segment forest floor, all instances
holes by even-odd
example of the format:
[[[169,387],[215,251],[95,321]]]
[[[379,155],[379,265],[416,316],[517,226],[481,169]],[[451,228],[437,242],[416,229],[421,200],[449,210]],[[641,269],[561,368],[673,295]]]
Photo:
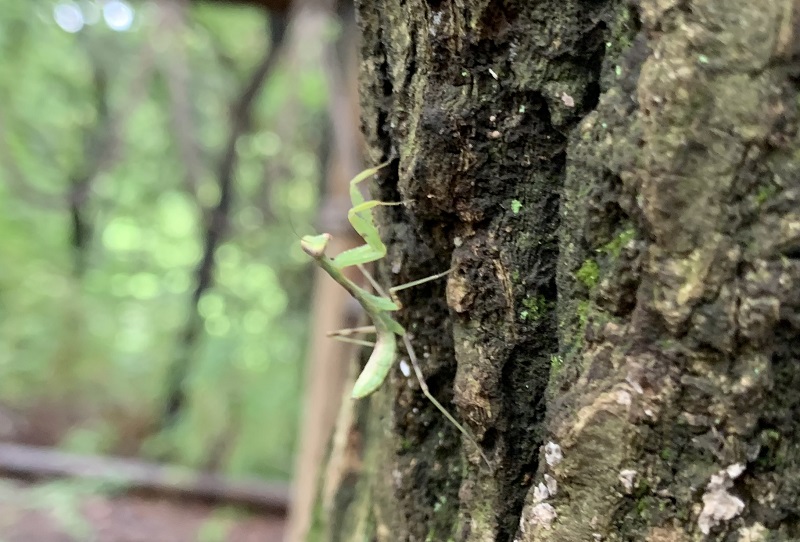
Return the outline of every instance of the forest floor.
[[[285,518],[278,516],[258,516],[227,508],[196,503],[128,495],[115,495],[99,492],[97,486],[65,481],[30,483],[0,479],[0,542],[281,542]]]

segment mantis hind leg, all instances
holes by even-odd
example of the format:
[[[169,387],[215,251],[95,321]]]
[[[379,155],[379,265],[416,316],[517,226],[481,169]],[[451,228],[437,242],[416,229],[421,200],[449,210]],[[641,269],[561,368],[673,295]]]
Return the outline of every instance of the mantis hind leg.
[[[475,446],[487,466],[491,467],[491,464],[474,437],[470,432],[453,417],[450,413],[431,393],[424,378],[411,342],[407,335],[403,335],[403,341],[417,379],[420,385],[421,390],[427,399],[463,434],[465,438]]]
[[[376,329],[374,325],[370,325],[368,326],[363,326],[352,328],[347,328],[328,332],[327,336],[336,340],[343,342],[365,346],[371,347],[375,347],[375,342],[354,338],[350,337],[353,335],[360,334],[376,333]]]
[[[395,286],[389,289],[390,294],[409,288],[442,278],[446,276],[456,268],[451,268],[446,271],[442,272],[397,286]]]
[[[378,294],[391,300],[398,305],[398,308],[402,308],[402,304],[396,295],[396,292],[442,278],[452,272],[454,268],[427,277],[389,288],[388,293],[380,286],[376,280],[363,265],[358,265],[358,268],[374,289]]]

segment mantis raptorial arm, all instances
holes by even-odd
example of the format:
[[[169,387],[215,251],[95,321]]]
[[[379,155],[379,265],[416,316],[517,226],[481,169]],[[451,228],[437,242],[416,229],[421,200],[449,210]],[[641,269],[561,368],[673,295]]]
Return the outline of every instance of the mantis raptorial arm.
[[[348,212],[348,219],[354,228],[365,241],[364,245],[345,251],[334,258],[328,257],[325,252],[331,237],[328,233],[302,237],[301,242],[302,249],[330,276],[350,293],[359,303],[372,322],[376,338],[374,344],[347,337],[351,332],[336,335],[349,342],[372,345],[373,349],[368,361],[355,383],[352,398],[362,398],[376,391],[383,383],[396,359],[397,336],[402,338],[417,379],[424,394],[463,435],[476,446],[488,466],[489,462],[473,437],[431,394],[425,381],[412,346],[404,328],[390,315],[401,307],[394,295],[396,291],[446,276],[449,271],[390,289],[391,299],[385,295],[377,282],[364,268],[363,264],[378,260],[386,255],[386,247],[380,237],[372,212],[376,206],[398,204],[373,201],[365,201],[357,185],[374,174],[389,162],[368,169],[356,176],[350,183],[350,193],[353,206]],[[375,295],[362,288],[346,277],[342,270],[351,266],[357,266],[380,295]]]

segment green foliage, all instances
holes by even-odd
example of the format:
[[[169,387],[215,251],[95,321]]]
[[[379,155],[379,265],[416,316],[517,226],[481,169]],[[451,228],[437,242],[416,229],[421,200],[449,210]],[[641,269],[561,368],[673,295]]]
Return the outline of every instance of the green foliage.
[[[266,47],[265,24],[258,11],[204,6],[192,10],[185,27],[160,26],[156,3],[134,4],[135,23],[128,32],[116,32],[98,22],[72,35],[58,27],[51,13],[57,2],[0,1],[0,100],[0,236],[0,402],[24,408],[46,398],[58,398],[83,420],[62,442],[68,449],[85,452],[113,452],[134,428],[154,424],[160,415],[168,372],[178,356],[203,243],[207,208],[217,202],[216,164],[230,126],[229,108]],[[321,72],[311,60],[274,73],[257,102],[252,132],[239,139],[235,192],[228,237],[216,253],[215,285],[203,295],[199,305],[203,332],[193,346],[188,409],[172,431],[150,439],[144,449],[162,458],[202,466],[220,441],[229,443],[221,467],[233,473],[258,473],[272,477],[288,477],[295,442],[309,290],[308,261],[300,251],[290,222],[305,224],[316,206],[319,169],[316,157],[326,98]],[[189,169],[176,131],[175,106],[168,81],[170,65],[186,63],[188,102],[198,154],[197,198],[187,188]],[[92,235],[85,250],[86,271],[76,270],[71,215],[66,202],[74,181],[87,176],[92,178],[84,207]]]
[[[202,524],[197,534],[197,542],[224,542],[229,539],[234,517],[231,513],[226,513],[225,509],[214,514]]]
[[[25,490],[12,486],[5,488],[0,493],[0,502],[5,501],[12,502],[17,505],[22,505],[28,509],[46,512],[56,520],[62,529],[77,540],[93,540],[93,532],[92,527],[86,519],[81,509],[87,497],[93,495],[110,493],[109,488],[99,483],[92,481],[53,481]]]
[[[756,195],[756,201],[759,206],[763,205],[765,203],[777,193],[778,189],[775,185],[769,184],[771,185],[764,185],[760,187]]]
[[[596,286],[599,278],[599,267],[596,261],[592,259],[586,259],[583,263],[580,269],[576,273],[576,278],[590,290]]]
[[[636,232],[635,228],[631,225],[627,225],[617,236],[605,245],[598,249],[598,252],[606,254],[616,259],[620,256],[622,250],[631,240],[635,238]]]
[[[577,314],[579,322],[581,329],[585,328],[586,324],[588,323],[589,311],[592,303],[588,300],[580,300],[577,305]]]
[[[524,321],[538,321],[545,313],[547,309],[547,302],[543,295],[538,295],[531,297],[526,297],[522,303],[525,308],[520,313],[520,319]]]

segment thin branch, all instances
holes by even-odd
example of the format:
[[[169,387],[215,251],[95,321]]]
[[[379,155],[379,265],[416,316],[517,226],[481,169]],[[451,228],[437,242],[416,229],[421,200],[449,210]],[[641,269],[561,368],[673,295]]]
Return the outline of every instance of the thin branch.
[[[89,55],[91,59],[93,87],[92,87],[97,115],[97,122],[83,132],[84,148],[83,170],[70,175],[70,188],[66,196],[69,207],[72,224],[71,241],[73,248],[75,276],[81,277],[85,273],[87,262],[87,251],[91,237],[91,225],[86,213],[86,206],[92,182],[105,163],[109,162],[117,144],[108,103],[108,86],[107,75],[101,63],[94,56],[89,48]]]

